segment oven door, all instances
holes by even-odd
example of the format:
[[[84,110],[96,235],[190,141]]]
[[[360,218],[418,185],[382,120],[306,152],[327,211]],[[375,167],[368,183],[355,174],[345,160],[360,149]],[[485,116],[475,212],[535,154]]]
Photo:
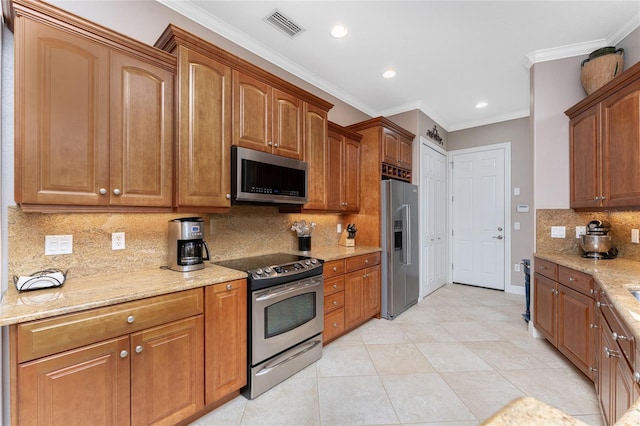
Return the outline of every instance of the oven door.
[[[251,365],[254,366],[283,351],[323,331],[323,276],[319,275],[290,283],[252,292],[251,307],[252,311],[251,338]]]

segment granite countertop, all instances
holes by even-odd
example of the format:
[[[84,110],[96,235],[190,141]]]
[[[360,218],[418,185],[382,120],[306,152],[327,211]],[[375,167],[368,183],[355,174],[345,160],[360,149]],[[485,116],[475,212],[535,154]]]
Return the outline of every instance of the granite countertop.
[[[0,327],[84,310],[112,305],[234,280],[246,278],[246,273],[205,262],[205,269],[183,273],[161,268],[144,269],[125,273],[105,273],[98,276],[75,278],[71,270],[63,286],[58,288],[37,290],[25,292],[18,292],[12,282],[0,302]],[[352,247],[333,246],[318,249],[310,252],[292,252],[290,253],[312,256],[327,261],[380,251],[378,247]]]
[[[640,262],[624,259],[587,259],[575,254],[547,253],[535,253],[535,257],[550,261],[569,268],[590,274],[604,290],[621,318],[634,334],[637,341],[640,341],[640,302],[633,297],[629,291],[635,289],[640,290]],[[528,397],[514,400],[482,424],[488,426],[553,424],[566,425],[579,425],[584,424],[576,419],[533,398]],[[640,398],[631,407],[616,423],[616,426],[640,425]]]

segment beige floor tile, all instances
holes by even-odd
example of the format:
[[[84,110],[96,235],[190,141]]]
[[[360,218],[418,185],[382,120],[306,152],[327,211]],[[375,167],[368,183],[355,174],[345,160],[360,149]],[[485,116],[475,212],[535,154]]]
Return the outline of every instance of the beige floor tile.
[[[443,373],[442,376],[445,381],[465,404],[477,419],[483,420],[489,417],[513,400],[524,395],[521,391],[499,373],[495,371],[484,371],[480,372],[448,373]]]
[[[324,348],[322,358],[316,362],[317,376],[322,377],[353,376],[377,375],[377,373],[368,351],[364,345],[353,345],[335,346],[329,345]]]
[[[416,345],[436,371],[441,372],[483,371],[492,369],[489,365],[460,342],[453,342],[451,343],[421,343]]]
[[[323,425],[374,425],[399,423],[399,420],[378,376],[365,376],[361,377],[347,377],[319,378],[318,383],[321,421]]]
[[[523,320],[513,319],[510,318],[506,320],[500,321],[491,320],[482,322],[486,327],[506,340],[523,339],[527,339],[531,338],[528,331],[527,323]]]
[[[245,408],[249,401],[243,396],[238,396],[229,402],[191,423],[190,426],[235,426],[240,425]]]
[[[405,374],[433,373],[434,370],[422,353],[416,348],[414,344],[407,344],[375,345],[367,345],[367,348],[378,374],[378,375]]]
[[[418,324],[422,323],[433,322],[433,319],[424,312],[421,308],[415,305],[403,312],[391,321],[395,324]]]
[[[450,333],[439,324],[435,322],[430,323],[408,324],[401,324],[402,329],[411,342],[416,343],[447,342],[453,342],[458,341]]]
[[[464,321],[475,321],[471,316],[465,314],[465,308],[463,307],[452,306],[447,304],[443,304],[441,305],[424,307],[420,307],[433,321],[441,323],[443,322]]]
[[[441,377],[437,374],[414,374],[410,375],[394,375],[381,377],[384,386],[388,393],[398,417],[403,424],[430,421],[475,420],[474,416]]]
[[[465,346],[486,362],[492,367],[497,370],[510,370],[525,369],[548,368],[544,362],[536,358],[519,347],[508,341],[499,341],[497,342],[466,342]]]
[[[410,343],[410,341],[401,328],[401,324],[386,320],[381,319],[379,320],[372,320],[360,327],[359,332],[363,342],[366,344],[385,344],[406,343]]]
[[[503,338],[481,323],[474,321],[458,321],[454,322],[441,322],[442,327],[443,327],[459,341],[495,341],[502,340]]]
[[[553,368],[569,368],[571,364],[562,354],[545,339],[535,338],[530,337],[518,338],[510,342],[519,347],[536,358],[542,361],[550,367]]]
[[[509,320],[509,317],[503,314],[498,312],[494,309],[490,307],[484,306],[476,306],[465,308],[464,314],[472,318],[476,321],[503,320]]]

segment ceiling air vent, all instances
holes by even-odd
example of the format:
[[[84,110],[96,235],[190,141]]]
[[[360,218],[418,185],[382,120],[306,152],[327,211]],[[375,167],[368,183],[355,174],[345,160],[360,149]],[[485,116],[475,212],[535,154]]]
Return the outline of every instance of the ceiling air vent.
[[[277,29],[288,35],[289,37],[294,38],[305,30],[299,26],[289,18],[283,14],[276,8],[271,14],[264,18],[264,21],[270,24]]]

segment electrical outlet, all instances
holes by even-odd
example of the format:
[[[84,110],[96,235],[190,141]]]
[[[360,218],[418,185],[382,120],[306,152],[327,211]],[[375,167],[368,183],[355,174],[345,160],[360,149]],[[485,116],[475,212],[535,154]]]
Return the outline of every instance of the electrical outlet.
[[[53,235],[51,236],[45,236],[45,255],[72,254],[73,244],[73,239],[72,235]]]
[[[581,236],[586,234],[586,226],[576,226],[575,229],[576,234],[576,238],[580,238]]]
[[[519,263],[515,263],[517,264],[514,264],[514,271],[516,272],[520,272],[521,270],[521,265]]]
[[[113,233],[112,234],[112,250],[121,250],[125,249],[125,233],[123,232],[115,232]]]
[[[338,223],[337,226],[337,233],[341,233],[342,231],[342,224]]]
[[[631,242],[636,244],[640,243],[640,230],[638,229],[632,229],[631,232]]]

